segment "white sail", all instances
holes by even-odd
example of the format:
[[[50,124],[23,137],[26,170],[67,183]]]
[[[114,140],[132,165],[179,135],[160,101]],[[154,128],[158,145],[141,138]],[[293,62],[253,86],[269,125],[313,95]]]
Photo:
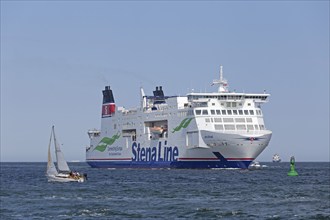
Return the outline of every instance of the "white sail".
[[[52,138],[53,132],[51,132],[51,133],[48,149],[48,159],[47,168],[47,172],[46,172],[48,176],[53,175],[57,175],[58,173],[56,168],[52,160],[50,147],[51,147]]]
[[[53,131],[55,146],[55,152],[57,160],[57,167],[59,171],[68,172],[70,172],[70,169],[64,157],[64,155],[61,150],[59,144],[57,142],[54,129],[54,125],[53,127]]]

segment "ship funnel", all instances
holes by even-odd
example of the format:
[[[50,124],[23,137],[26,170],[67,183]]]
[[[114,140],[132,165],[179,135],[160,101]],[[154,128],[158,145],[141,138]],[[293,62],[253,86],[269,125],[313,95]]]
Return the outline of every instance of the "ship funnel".
[[[115,103],[112,91],[110,88],[110,86],[105,86],[105,90],[102,91],[103,95],[102,115],[102,118],[109,117],[110,117],[115,114]]]
[[[108,103],[115,103],[112,91],[110,88],[110,86],[105,86],[105,90],[103,90],[103,104]]]
[[[165,99],[164,92],[162,89],[162,86],[157,87],[159,86],[157,86],[155,91],[153,91],[154,97],[154,104],[158,104],[165,103]]]

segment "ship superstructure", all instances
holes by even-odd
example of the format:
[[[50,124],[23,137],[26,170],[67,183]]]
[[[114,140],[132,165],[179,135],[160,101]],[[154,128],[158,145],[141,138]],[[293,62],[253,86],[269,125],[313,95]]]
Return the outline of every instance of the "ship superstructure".
[[[116,108],[113,94],[110,86],[106,86],[103,95],[101,130],[89,130],[90,144],[86,150],[86,161],[91,167],[114,168],[248,168],[249,164],[265,149],[271,138],[272,132],[266,129],[261,108],[261,104],[265,103],[270,95],[265,93],[255,94],[228,92],[228,82],[223,78],[222,66],[220,66],[220,79],[213,81],[213,85],[219,85],[218,92],[208,93],[189,93],[185,96],[165,96],[162,86],[156,87],[152,96],[147,96],[141,87],[141,106],[135,109]]]

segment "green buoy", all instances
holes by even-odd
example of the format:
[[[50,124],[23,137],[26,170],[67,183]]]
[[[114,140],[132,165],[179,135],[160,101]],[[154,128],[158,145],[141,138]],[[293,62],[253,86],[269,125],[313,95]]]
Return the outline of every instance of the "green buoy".
[[[288,172],[288,176],[298,176],[298,174],[295,170],[295,159],[293,155],[290,159],[290,171]]]

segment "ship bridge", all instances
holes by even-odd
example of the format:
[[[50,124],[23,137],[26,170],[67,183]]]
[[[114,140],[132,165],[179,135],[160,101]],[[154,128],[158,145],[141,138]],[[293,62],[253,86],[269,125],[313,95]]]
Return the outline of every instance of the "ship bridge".
[[[255,94],[235,93],[190,93],[187,95],[188,101],[193,102],[203,102],[208,101],[212,99],[214,100],[214,99],[226,102],[241,102],[247,99],[252,99],[257,103],[263,103],[268,102],[267,98],[271,95],[266,93],[262,94]]]
[[[223,76],[223,67],[221,64],[220,69],[220,78],[218,79],[213,80],[213,81],[211,85],[219,85],[217,93],[191,93],[187,94],[188,101],[193,103],[196,102],[207,102],[213,100],[218,100],[222,102],[243,102],[246,100],[252,100],[256,103],[263,103],[268,102],[267,98],[271,95],[269,94],[264,93],[258,94],[249,94],[243,93],[229,92],[228,87],[228,82]]]

